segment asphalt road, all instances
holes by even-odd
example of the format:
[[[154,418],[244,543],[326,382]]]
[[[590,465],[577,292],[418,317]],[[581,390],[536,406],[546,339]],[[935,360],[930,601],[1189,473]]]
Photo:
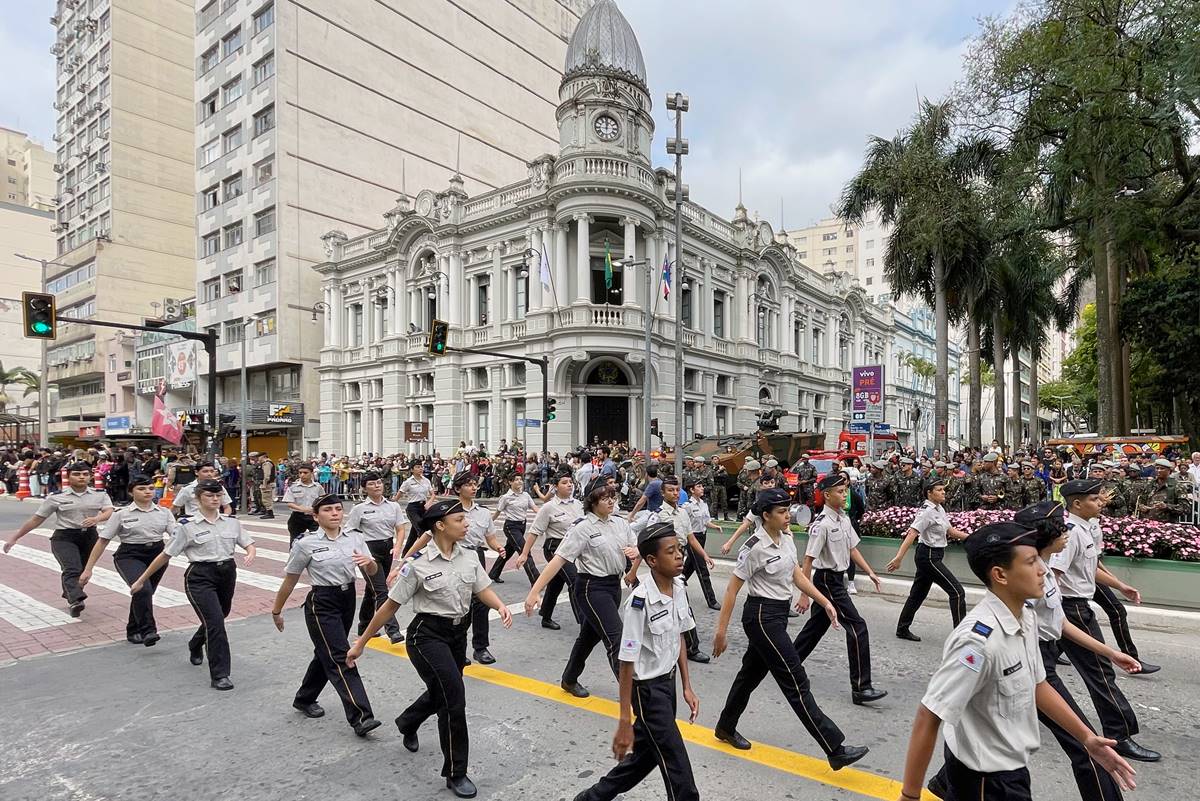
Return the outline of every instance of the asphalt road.
[[[289,706],[311,651],[300,610],[291,609],[282,634],[263,615],[230,623],[235,691],[221,694],[208,688],[207,669],[188,665],[184,631],[169,632],[153,650],[122,643],[21,660],[0,666],[0,797],[6,801],[92,801],[140,798],[213,799],[439,799],[452,797],[437,776],[441,760],[433,722],[421,730],[421,751],[414,755],[403,750],[391,721],[423,688],[401,648],[371,649],[361,667],[376,715],[386,723],[365,741],[353,736],[330,689],[321,697],[328,714],[320,720],[305,720]],[[925,641],[906,644],[891,637],[899,605],[865,592],[856,597],[873,635],[873,668],[877,685],[890,695],[870,709],[851,705],[843,637],[830,634],[806,663],[818,702],[847,734],[847,743],[870,745],[871,753],[854,768],[834,774],[823,768],[819,751],[769,680],[755,695],[740,728],[756,748],[736,753],[716,743],[710,733],[746,645],[735,613],[729,653],[711,665],[694,665],[691,674],[702,705],[697,727],[684,728],[699,787],[705,798],[851,799],[898,796],[889,780],[899,779],[912,717],[951,625],[945,609],[923,609],[914,628]],[[609,753],[616,686],[598,650],[582,680],[595,694],[589,702],[575,702],[556,688],[576,628],[561,606],[562,632],[549,632],[521,615],[510,632],[493,623],[492,650],[500,661],[491,668],[470,667],[467,683],[472,775],[483,798],[514,801],[571,799],[613,764]],[[1163,763],[1139,766],[1139,789],[1128,797],[1170,801],[1196,798],[1193,756],[1200,750],[1200,677],[1195,670],[1198,642],[1193,634],[1137,630],[1134,635],[1146,658],[1165,666],[1155,677],[1119,679],[1141,721],[1140,743],[1164,752]],[[1078,799],[1065,757],[1047,734],[1032,766],[1035,798]],[[498,591],[508,603],[520,602],[529,588],[522,574],[509,571]],[[692,588],[702,639],[708,648],[716,618]],[[666,797],[660,777],[656,776],[625,798],[638,801]],[[1066,680],[1087,712],[1091,704],[1071,669],[1063,669]],[[0,531],[8,531],[22,508],[0,510]]]

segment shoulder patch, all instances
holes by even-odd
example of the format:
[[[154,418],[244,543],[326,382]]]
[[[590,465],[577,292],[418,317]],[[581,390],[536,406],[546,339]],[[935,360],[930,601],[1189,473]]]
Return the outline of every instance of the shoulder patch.
[[[422,557],[423,551],[419,550],[407,558],[414,561]]]
[[[993,628],[980,621],[977,621],[972,628],[971,631],[986,638],[993,632]]]
[[[586,518],[584,517],[577,517],[571,524],[572,526],[577,524],[581,522]]]
[[[645,598],[638,596],[633,596],[631,599],[631,607],[635,609],[644,609],[645,605]]]
[[[759,539],[758,535],[756,534],[750,537],[743,545],[743,547],[748,548],[752,548],[758,543]]]
[[[411,573],[412,565],[412,558],[404,560],[399,570],[399,577],[406,578]]]
[[[972,647],[966,646],[960,652],[958,660],[960,664],[973,671],[978,673],[981,669],[985,659],[984,654]]]

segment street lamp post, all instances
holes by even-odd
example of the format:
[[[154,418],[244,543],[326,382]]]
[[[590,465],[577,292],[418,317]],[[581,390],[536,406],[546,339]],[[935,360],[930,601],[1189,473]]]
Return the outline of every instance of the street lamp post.
[[[47,343],[43,339],[40,344],[40,367],[38,409],[39,427],[39,446],[46,449],[49,445],[48,430],[48,384]],[[46,273],[48,265],[67,267],[77,266],[55,261],[35,258],[21,253],[13,253],[15,257],[40,264],[39,285],[39,291],[45,291]]]
[[[645,274],[644,317],[644,362],[643,413],[644,459],[648,465],[652,446],[651,422],[652,416],[651,401],[652,397],[651,376],[651,340],[653,317],[653,305],[651,301],[653,261],[647,258],[622,260],[615,262],[613,266],[624,267],[643,266]]]
[[[241,492],[241,505],[243,512],[249,508],[248,480],[248,431],[247,427],[248,413],[248,391],[246,341],[246,330],[247,326],[258,321],[258,316],[242,317],[241,327],[240,350],[240,412],[239,416],[240,434]]]
[[[684,200],[684,186],[682,180],[682,157],[687,154],[689,149],[687,140],[682,137],[682,115],[689,110],[690,104],[687,96],[678,92],[667,95],[666,110],[675,112],[675,137],[668,138],[666,144],[667,153],[675,156],[675,212],[676,274],[675,278],[677,290],[676,307],[675,379],[676,397],[675,422],[675,475],[682,477],[684,409],[683,376],[683,295],[684,267],[682,233],[682,208]]]

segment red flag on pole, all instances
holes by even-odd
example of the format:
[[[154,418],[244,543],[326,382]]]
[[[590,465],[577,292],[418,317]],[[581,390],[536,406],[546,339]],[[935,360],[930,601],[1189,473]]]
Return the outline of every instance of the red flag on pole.
[[[182,428],[178,420],[167,410],[163,401],[165,390],[165,384],[155,396],[153,417],[151,424],[151,430],[153,434],[175,445],[179,445],[183,436]]]

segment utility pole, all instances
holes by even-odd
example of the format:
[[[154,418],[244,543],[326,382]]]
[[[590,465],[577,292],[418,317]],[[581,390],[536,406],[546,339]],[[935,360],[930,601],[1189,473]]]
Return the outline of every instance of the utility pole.
[[[675,156],[675,279],[677,296],[675,304],[676,309],[675,376],[676,403],[675,414],[675,476],[682,477],[684,427],[683,354],[683,301],[684,267],[682,233],[683,226],[682,209],[684,198],[684,186],[682,180],[682,156],[688,153],[688,141],[682,138],[682,115],[689,110],[690,103],[687,96],[677,92],[666,96],[666,109],[675,112],[675,137],[667,139],[667,153]]]

